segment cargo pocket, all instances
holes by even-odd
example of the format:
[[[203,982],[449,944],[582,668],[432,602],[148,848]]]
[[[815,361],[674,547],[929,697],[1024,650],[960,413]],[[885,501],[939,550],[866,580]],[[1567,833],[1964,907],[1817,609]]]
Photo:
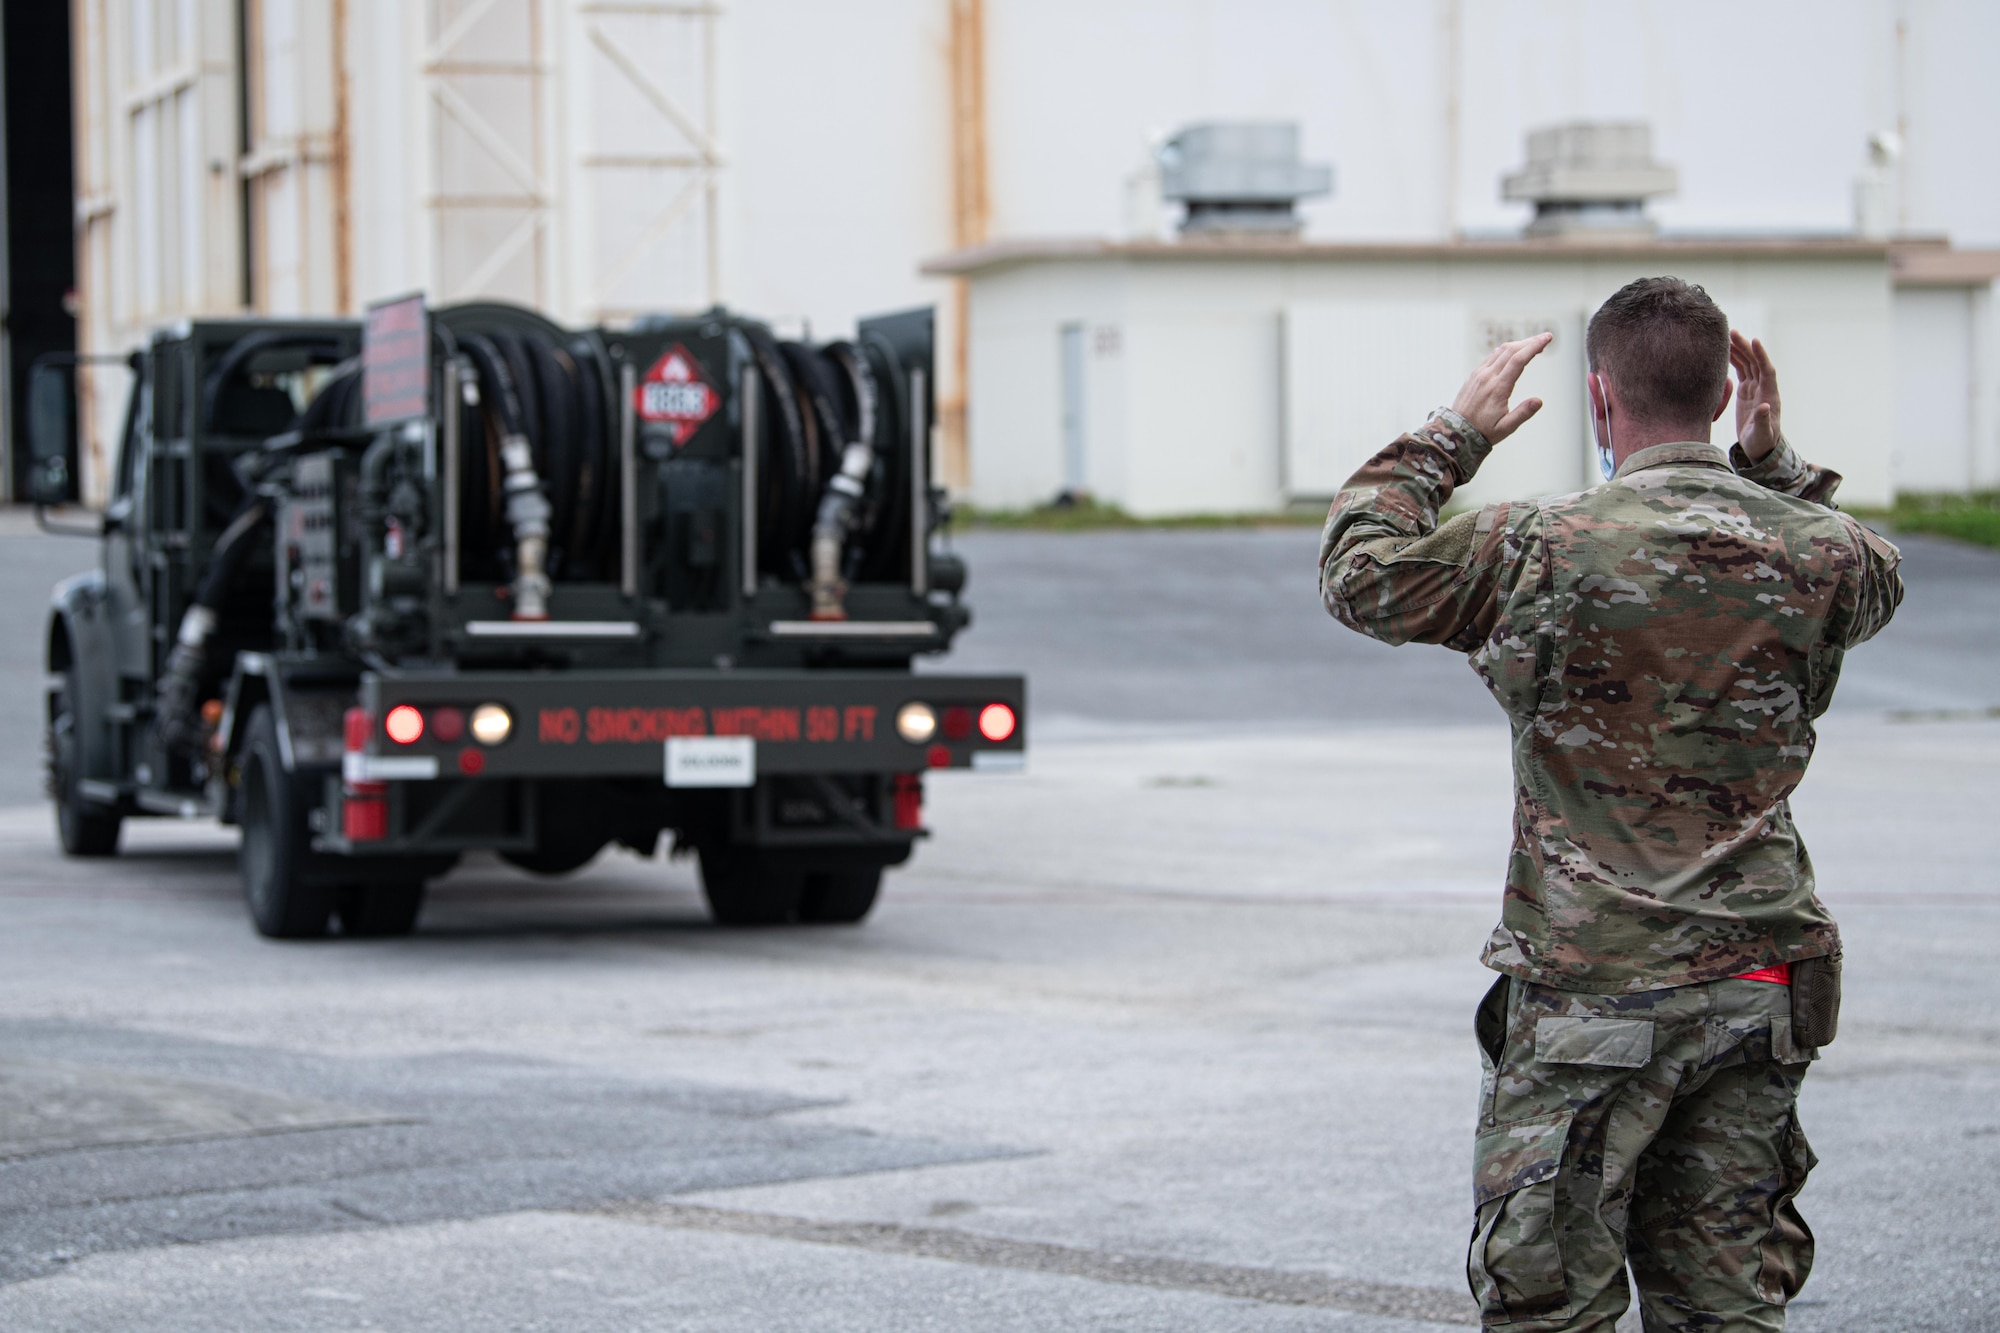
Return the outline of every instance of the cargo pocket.
[[[1817,1161],[1794,1115],[1789,1120],[1779,1145],[1779,1190],[1772,1200],[1771,1225],[1760,1247],[1760,1266],[1757,1284],[1759,1297],[1770,1303],[1783,1306],[1800,1290],[1809,1275],[1814,1255],[1815,1239],[1796,1207],[1795,1199]]]
[[[1566,1286],[1560,1243],[1558,1177],[1573,1113],[1568,1110],[1489,1128],[1478,1136],[1475,1154],[1475,1227],[1466,1262],[1469,1286],[1487,1324],[1567,1313]]]
[[[1535,1058],[1542,1063],[1629,1068],[1642,1068],[1652,1060],[1654,1024],[1651,1020],[1581,1016],[1573,1017],[1543,1017],[1536,1022]]]

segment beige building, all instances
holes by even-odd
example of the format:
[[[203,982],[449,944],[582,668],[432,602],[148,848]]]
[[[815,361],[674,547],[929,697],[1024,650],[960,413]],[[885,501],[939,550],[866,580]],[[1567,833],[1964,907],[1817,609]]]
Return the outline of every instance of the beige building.
[[[1845,473],[1848,503],[1886,505],[1898,489],[1960,490],[1998,486],[1991,286],[2000,255],[1851,238],[1606,241],[1529,240],[1400,245],[1323,245],[1266,241],[1000,243],[956,254],[929,267],[971,281],[971,500],[980,505],[1018,508],[1078,490],[1142,515],[1262,511],[1328,496],[1368,455],[1444,401],[1492,344],[1548,329],[1556,339],[1522,384],[1548,405],[1493,457],[1466,497],[1475,500],[1575,490],[1598,475],[1584,407],[1582,331],[1591,310],[1634,277],[1668,272],[1703,284],[1744,331],[1764,339],[1780,362],[1788,434],[1815,459]]]

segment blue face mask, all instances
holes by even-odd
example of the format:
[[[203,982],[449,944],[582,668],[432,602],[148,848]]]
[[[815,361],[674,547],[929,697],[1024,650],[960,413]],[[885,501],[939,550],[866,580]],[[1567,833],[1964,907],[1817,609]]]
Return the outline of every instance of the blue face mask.
[[[1616,471],[1616,465],[1611,448],[1611,435],[1607,412],[1602,418],[1593,404],[1590,409],[1594,441],[1596,445],[1600,470],[1605,481],[1612,479]],[[1603,377],[1595,375],[1600,395],[1608,404],[1608,396],[1605,392]]]

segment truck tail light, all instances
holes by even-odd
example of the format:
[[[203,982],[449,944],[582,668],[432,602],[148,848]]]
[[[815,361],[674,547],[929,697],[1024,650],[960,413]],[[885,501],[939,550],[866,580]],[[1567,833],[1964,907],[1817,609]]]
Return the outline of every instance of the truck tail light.
[[[413,705],[403,704],[391,708],[386,715],[384,724],[385,732],[391,740],[400,745],[411,745],[422,737],[425,726],[423,714]]]
[[[987,704],[980,712],[978,718],[978,730],[985,740],[995,743],[1004,742],[1013,736],[1017,723],[1015,712],[1009,705],[999,702]]]
[[[965,706],[953,705],[944,709],[942,716],[941,729],[946,740],[957,741],[967,738],[971,733],[973,722],[971,710]]]
[[[448,744],[455,743],[464,735],[466,723],[464,713],[457,707],[445,706],[432,711],[429,721],[430,731],[437,741]]]
[[[921,828],[922,818],[922,780],[919,774],[896,774],[893,780],[893,815],[895,827],[900,830],[916,830]]]

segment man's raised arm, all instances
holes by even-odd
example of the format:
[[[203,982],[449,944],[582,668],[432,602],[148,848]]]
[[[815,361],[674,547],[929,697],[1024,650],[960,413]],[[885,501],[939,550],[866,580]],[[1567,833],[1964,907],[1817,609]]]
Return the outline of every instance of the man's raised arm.
[[[1470,480],[1490,449],[1541,408],[1538,398],[1509,407],[1509,399],[1526,364],[1549,344],[1549,334],[1497,347],[1468,379],[1451,406],[1376,454],[1347,482],[1332,506],[1320,546],[1320,586],[1326,610],[1350,628],[1390,643],[1433,642],[1469,651],[1490,630],[1501,590],[1511,584],[1521,555],[1518,543],[1509,543],[1505,511],[1462,515],[1439,528],[1438,514],[1456,487]]]
[[[1736,396],[1737,441],[1730,451],[1731,465],[1738,474],[1769,489],[1834,508],[1833,497],[1843,479],[1837,471],[1809,464],[1784,440],[1780,426],[1781,403],[1774,364],[1762,343],[1733,330],[1730,334],[1730,360],[1739,384]]]
[[[1806,463],[1784,438],[1780,428],[1781,403],[1774,365],[1762,343],[1731,330],[1730,359],[1737,378],[1737,442],[1730,452],[1731,464],[1741,476],[1772,489],[1830,507],[1842,477],[1838,472]],[[1845,609],[1843,647],[1852,647],[1874,636],[1889,621],[1905,595],[1899,571],[1900,553],[1893,544],[1852,518],[1843,515],[1853,539],[1856,561],[1852,577],[1841,593]]]

